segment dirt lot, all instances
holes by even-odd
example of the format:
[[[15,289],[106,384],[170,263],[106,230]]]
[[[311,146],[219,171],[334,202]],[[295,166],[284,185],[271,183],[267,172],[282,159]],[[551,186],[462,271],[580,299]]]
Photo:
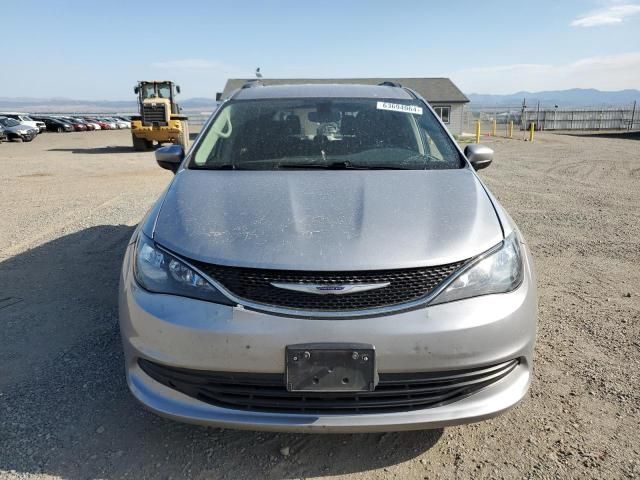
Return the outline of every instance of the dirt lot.
[[[204,428],[171,422],[144,411],[126,390],[117,324],[116,290],[122,252],[134,226],[172,177],[155,165],[152,153],[132,153],[127,131],[42,135],[31,143],[0,144],[0,376],[0,478],[319,478],[599,478],[640,478],[640,140],[539,134],[533,144],[512,140],[488,141],[496,151],[496,162],[481,175],[516,220],[531,245],[537,266],[540,298],[540,324],[533,386],[527,399],[506,415],[483,423],[432,431],[392,434],[314,436],[244,432]]]

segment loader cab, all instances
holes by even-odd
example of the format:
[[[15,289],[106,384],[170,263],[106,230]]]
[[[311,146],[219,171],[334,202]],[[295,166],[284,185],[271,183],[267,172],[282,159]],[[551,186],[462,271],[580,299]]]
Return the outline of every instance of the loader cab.
[[[140,105],[164,100],[168,100],[171,107],[171,113],[176,114],[180,112],[180,108],[175,101],[175,96],[180,93],[180,87],[169,81],[156,81],[152,82],[140,82],[134,89],[134,93],[138,95]]]

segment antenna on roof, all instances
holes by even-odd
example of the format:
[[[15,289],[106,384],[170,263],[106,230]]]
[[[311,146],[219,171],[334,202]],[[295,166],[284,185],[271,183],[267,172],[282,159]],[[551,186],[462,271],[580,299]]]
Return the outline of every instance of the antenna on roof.
[[[255,71],[255,75],[257,79],[261,79],[263,77],[260,71],[260,67],[257,67]]]

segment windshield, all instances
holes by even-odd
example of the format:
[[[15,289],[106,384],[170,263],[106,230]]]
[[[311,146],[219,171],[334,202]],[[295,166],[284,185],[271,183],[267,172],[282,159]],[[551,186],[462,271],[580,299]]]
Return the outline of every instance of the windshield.
[[[457,149],[429,109],[420,100],[408,101],[369,99],[326,99],[249,100],[230,102],[223,107],[209,126],[192,157],[190,168],[266,170],[294,168],[361,169],[406,169],[413,170],[461,168],[463,164]]]
[[[164,83],[159,83],[161,84],[157,84],[158,97],[161,98],[169,99],[171,96],[171,88],[170,84]]]
[[[147,83],[142,86],[141,94],[143,99],[155,97],[155,84],[151,83]]]
[[[17,120],[10,118],[1,118],[0,120],[0,124],[1,124],[6,127],[13,127],[21,124]]]

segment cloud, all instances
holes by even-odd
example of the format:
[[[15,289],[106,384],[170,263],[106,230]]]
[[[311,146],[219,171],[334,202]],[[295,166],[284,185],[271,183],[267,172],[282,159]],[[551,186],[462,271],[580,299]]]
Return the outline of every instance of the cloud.
[[[640,13],[640,5],[636,4],[615,4],[603,9],[596,10],[588,13],[574,20],[569,24],[573,27],[591,27],[609,25],[614,25],[622,23],[625,18],[635,15]]]
[[[465,69],[454,72],[449,75],[465,92],[498,93],[504,93],[525,90],[533,91],[578,88],[597,88],[603,90],[617,90],[631,88],[638,88],[638,78],[640,78],[640,51],[614,55],[583,58],[566,64],[518,64],[491,66]]]
[[[233,68],[220,62],[204,59],[181,59],[179,60],[164,61],[152,63],[152,67],[156,68],[178,70],[220,70],[227,71]]]

